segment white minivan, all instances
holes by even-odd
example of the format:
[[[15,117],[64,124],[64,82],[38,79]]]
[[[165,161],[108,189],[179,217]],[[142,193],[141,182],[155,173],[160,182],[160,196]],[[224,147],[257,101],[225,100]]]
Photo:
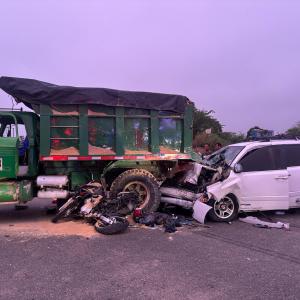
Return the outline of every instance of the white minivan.
[[[260,141],[240,143],[227,146],[214,153],[210,159],[213,159],[215,155],[222,155],[227,163],[231,168],[229,176],[224,180],[213,184],[207,187],[207,192],[210,199],[210,204],[213,208],[210,212],[210,217],[216,221],[230,221],[237,217],[239,211],[287,210],[287,209],[300,207],[300,140],[272,140],[270,141]]]

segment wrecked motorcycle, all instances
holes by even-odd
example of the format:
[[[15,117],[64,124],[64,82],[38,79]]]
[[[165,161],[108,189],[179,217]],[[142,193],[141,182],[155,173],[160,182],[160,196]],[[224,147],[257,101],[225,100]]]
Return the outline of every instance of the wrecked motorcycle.
[[[88,222],[93,224],[97,232],[105,234],[114,234],[123,232],[128,228],[129,224],[127,220],[124,216],[134,209],[138,200],[138,196],[133,193],[127,192],[119,193],[115,199],[106,198],[101,183],[97,182],[91,182],[86,185],[82,186],[72,193],[70,197],[65,204],[60,207],[57,213],[52,220],[55,224],[60,218],[77,217],[83,218]]]

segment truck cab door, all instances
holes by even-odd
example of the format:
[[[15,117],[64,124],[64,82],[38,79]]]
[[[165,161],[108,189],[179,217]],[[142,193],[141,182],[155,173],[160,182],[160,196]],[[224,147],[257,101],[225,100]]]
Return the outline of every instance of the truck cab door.
[[[17,177],[19,165],[18,160],[18,151],[19,141],[17,123],[16,119],[13,114],[2,112],[0,115],[0,179],[4,179],[15,178]]]

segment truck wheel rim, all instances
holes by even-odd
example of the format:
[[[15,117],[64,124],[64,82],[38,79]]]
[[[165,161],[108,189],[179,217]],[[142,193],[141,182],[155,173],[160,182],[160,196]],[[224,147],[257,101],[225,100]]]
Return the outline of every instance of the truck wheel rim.
[[[139,196],[139,208],[144,208],[147,204],[150,198],[150,191],[148,187],[143,183],[138,181],[133,181],[135,182],[131,182],[126,185],[123,190],[125,192],[137,192]]]
[[[226,219],[230,217],[234,212],[234,204],[233,200],[229,197],[226,197],[222,199],[214,204],[214,211],[217,216],[222,219]]]

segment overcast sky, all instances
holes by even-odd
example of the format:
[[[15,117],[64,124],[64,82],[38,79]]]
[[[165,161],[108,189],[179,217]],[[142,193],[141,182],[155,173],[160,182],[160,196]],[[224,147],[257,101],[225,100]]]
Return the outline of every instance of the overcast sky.
[[[296,0],[238,0],[234,1],[224,0],[147,0],[111,0],[103,1],[81,0],[34,1],[0,0],[0,75],[31,78],[66,85],[106,87],[120,89],[173,93],[185,95],[195,102],[198,108],[208,110],[213,109],[217,118],[225,125],[224,130],[245,132],[250,127],[256,125],[277,131],[284,131],[300,120],[300,1]],[[1,90],[0,95],[1,107],[11,107],[11,99]]]

